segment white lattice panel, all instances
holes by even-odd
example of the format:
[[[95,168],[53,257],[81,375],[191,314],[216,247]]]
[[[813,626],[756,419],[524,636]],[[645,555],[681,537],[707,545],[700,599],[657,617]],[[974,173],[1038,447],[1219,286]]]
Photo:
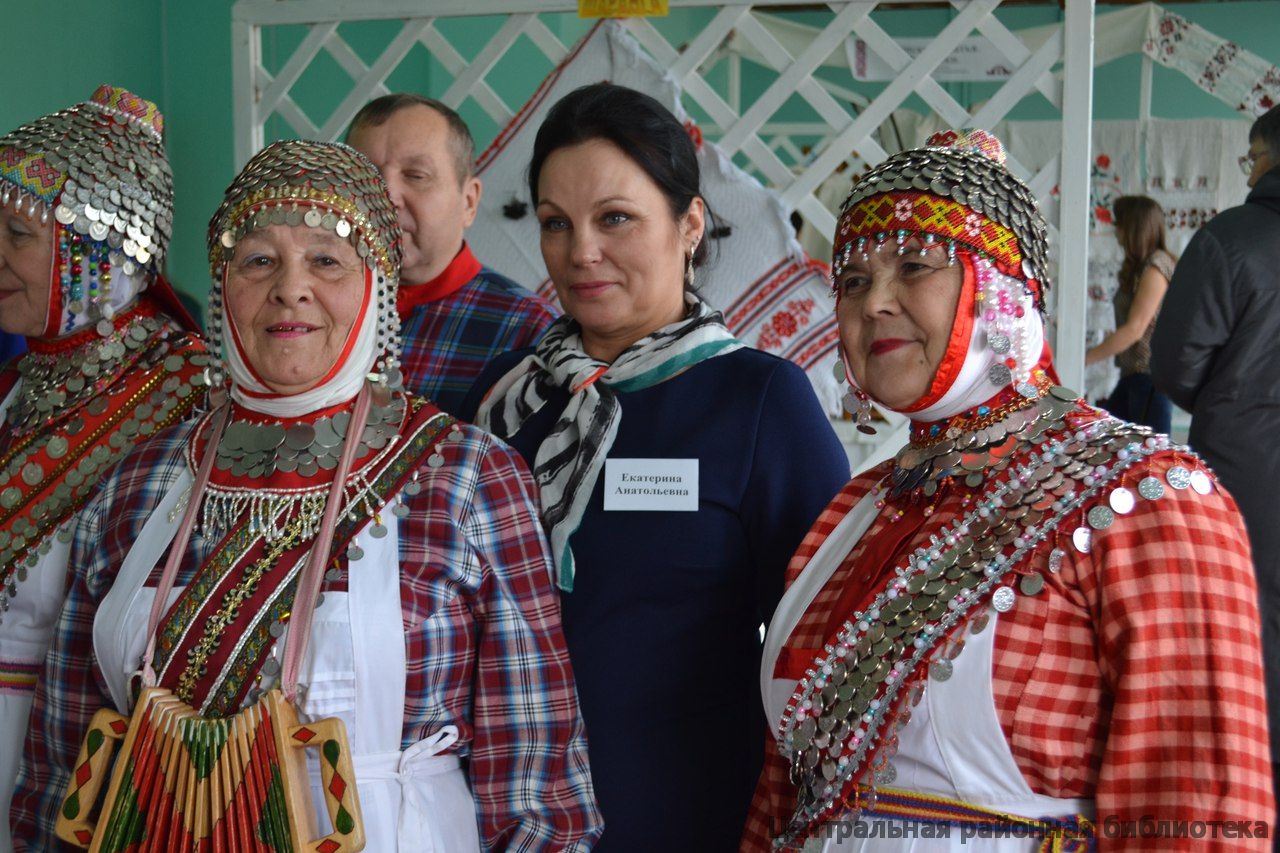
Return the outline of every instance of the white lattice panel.
[[[954,0],[951,20],[932,39],[913,59],[872,18],[876,1],[828,3],[830,17],[807,45],[793,53],[763,23],[747,0],[670,0],[674,18],[697,8],[706,19],[693,34],[663,18],[628,20],[627,29],[678,83],[689,114],[704,117],[703,134],[778,193],[781,200],[821,233],[834,232],[834,214],[814,193],[842,165],[878,162],[888,154],[878,130],[909,97],[918,96],[950,126],[992,127],[1025,97],[1036,92],[1061,111],[1063,132],[1060,151],[1034,175],[1014,160],[1010,165],[1046,203],[1057,187],[1056,203],[1044,205],[1059,245],[1072,248],[1059,253],[1055,300],[1057,361],[1065,383],[1079,385],[1083,375],[1093,23],[1093,0],[1068,0],[1062,30],[1032,51],[993,15],[1001,0]],[[451,81],[418,89],[456,108],[479,109],[498,128],[506,127],[546,73],[567,57],[570,48],[557,32],[581,32],[570,0],[241,0],[233,8],[236,157],[241,164],[264,144],[268,121],[282,121],[301,138],[336,139],[365,101],[389,91],[386,82],[419,44],[452,76]],[[932,75],[963,39],[976,32],[986,37],[1013,71],[994,96],[973,110],[957,102]],[[862,38],[898,75],[869,100],[819,72],[852,36]],[[309,67],[325,55],[350,78],[344,88],[335,89],[323,115],[310,115],[293,96]],[[342,32],[342,25],[365,21],[400,22],[372,60],[362,58]],[[742,59],[725,48],[730,38],[747,42],[773,77],[763,91],[743,103]],[[488,41],[469,59],[448,36],[446,22],[466,17],[489,25]],[[301,28],[306,32],[273,74],[264,63],[264,35],[276,28]],[[500,70],[503,58],[519,42],[534,45],[545,62],[545,69],[528,71],[522,80]],[[872,456],[902,441],[901,421],[862,453]],[[819,119],[796,122],[779,113],[794,110],[797,96]],[[770,8],[805,5],[799,0],[772,0]]]

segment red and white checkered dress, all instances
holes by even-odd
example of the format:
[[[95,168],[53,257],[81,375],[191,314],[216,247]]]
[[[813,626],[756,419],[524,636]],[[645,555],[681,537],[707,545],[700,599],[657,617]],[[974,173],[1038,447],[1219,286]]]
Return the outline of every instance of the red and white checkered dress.
[[[1045,541],[1030,560],[1047,581],[1043,593],[1023,597],[998,619],[992,680],[997,716],[1019,770],[1034,793],[1057,798],[1095,800],[1100,850],[1270,850],[1271,840],[1231,838],[1116,837],[1101,830],[1147,819],[1158,821],[1273,821],[1274,809],[1256,591],[1247,536],[1234,500],[1215,483],[1209,494],[1169,488],[1160,500],[1144,500],[1106,530],[1095,530],[1090,554],[1072,548],[1068,533],[1081,524],[1088,505],[1065,519],[1056,541]],[[962,486],[941,491],[934,513],[900,543],[892,558],[869,566],[858,559],[864,546],[886,530],[910,499],[888,500],[866,533],[810,604],[775,663],[772,677],[797,679],[849,613],[835,603],[849,585],[880,587],[904,555],[927,543],[929,532],[966,511],[976,491]],[[773,828],[785,826],[797,804],[787,765],[769,734],[764,768],[743,839],[743,851],[770,850]],[[855,478],[829,505],[800,546],[787,571],[790,587],[840,520],[893,469],[889,461]],[[1148,474],[1162,478],[1173,464],[1200,471],[1204,465],[1186,453],[1164,451],[1132,467],[1121,481],[1131,487]],[[1058,573],[1046,570],[1049,551],[1056,546],[1068,552]]]

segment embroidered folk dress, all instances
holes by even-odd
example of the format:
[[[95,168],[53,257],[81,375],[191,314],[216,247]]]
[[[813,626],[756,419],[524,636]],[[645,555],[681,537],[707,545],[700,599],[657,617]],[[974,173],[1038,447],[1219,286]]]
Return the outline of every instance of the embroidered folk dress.
[[[77,513],[91,496],[99,480],[139,439],[186,419],[203,396],[202,373],[207,360],[201,340],[167,317],[146,293],[137,304],[115,318],[112,333],[106,337],[93,327],[61,338],[28,340],[29,351],[0,370],[0,759],[0,815],[8,816],[10,794],[17,777],[35,687],[67,588],[68,556]],[[6,831],[0,831],[0,852],[9,850]]]
[[[1038,402],[1021,401],[1008,388],[988,405],[937,425],[918,425],[900,455],[858,476],[835,498],[801,545],[788,571],[788,587],[768,635],[760,679],[773,734],[743,844],[747,852],[781,847],[811,850],[1028,851],[1041,849],[1042,837],[990,814],[1054,820],[1069,851],[1085,818],[1096,825],[1099,850],[1270,850],[1271,840],[1230,836],[1173,837],[1180,821],[1239,822],[1254,833],[1274,818],[1255,594],[1247,541],[1236,506],[1195,455],[1140,427],[1117,421],[1058,387]],[[957,801],[986,810],[966,819],[1003,829],[984,838],[965,833]],[[921,809],[931,809],[957,825],[931,824]]]
[[[514,453],[478,429],[458,424],[424,401],[411,399],[397,439],[375,457],[357,458],[354,470],[371,485],[376,514],[340,523],[301,677],[300,711],[309,718],[338,716],[347,724],[369,851],[586,850],[601,829],[591,793],[584,738],[529,474]],[[20,850],[59,850],[52,831],[84,729],[95,710],[107,704],[127,712],[160,566],[192,477],[192,446],[199,447],[207,419],[165,433],[140,447],[119,466],[87,509],[72,550],[75,578],[37,697],[34,718],[41,723],[29,739],[13,816]],[[293,587],[271,567],[237,618],[234,649],[209,632],[212,594],[190,595],[191,589],[223,590],[238,582],[237,556],[262,538],[243,526],[247,506],[227,536],[193,536],[179,570],[172,606],[161,624],[156,659],[183,662],[194,640],[213,637],[215,651],[203,673],[176,665],[160,669],[160,686],[189,687],[197,705],[224,714],[257,697],[279,671],[279,637],[287,637],[287,615]]]

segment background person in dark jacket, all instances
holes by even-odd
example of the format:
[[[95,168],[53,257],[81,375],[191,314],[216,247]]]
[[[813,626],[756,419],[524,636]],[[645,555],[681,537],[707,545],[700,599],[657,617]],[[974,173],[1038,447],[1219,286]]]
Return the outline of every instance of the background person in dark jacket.
[[[1239,504],[1249,531],[1261,600],[1273,767],[1280,768],[1280,508],[1274,488],[1280,479],[1280,453],[1275,440],[1280,433],[1280,106],[1259,117],[1250,130],[1250,152],[1240,161],[1250,172],[1250,194],[1243,205],[1222,212],[1194,236],[1177,265],[1152,338],[1151,372],[1156,386],[1193,415],[1189,443],[1208,462]]]

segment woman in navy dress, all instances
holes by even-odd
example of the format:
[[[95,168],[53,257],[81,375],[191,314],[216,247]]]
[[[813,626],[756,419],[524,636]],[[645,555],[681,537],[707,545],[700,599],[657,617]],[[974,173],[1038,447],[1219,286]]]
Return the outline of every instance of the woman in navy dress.
[[[786,564],[812,521],[849,476],[848,460],[801,369],[786,361],[745,347],[695,291],[696,269],[705,258],[708,211],[700,196],[696,148],[674,115],[646,95],[613,84],[597,84],[574,91],[553,107],[536,138],[529,176],[547,269],[566,313],[535,348],[512,352],[492,363],[473,389],[463,414],[505,439],[527,459],[541,488],[541,511],[555,558],[566,634],[587,727],[592,774],[606,827],[599,851],[735,850],[763,756],[765,728],[757,687],[761,624],[767,622],[780,595]]]

